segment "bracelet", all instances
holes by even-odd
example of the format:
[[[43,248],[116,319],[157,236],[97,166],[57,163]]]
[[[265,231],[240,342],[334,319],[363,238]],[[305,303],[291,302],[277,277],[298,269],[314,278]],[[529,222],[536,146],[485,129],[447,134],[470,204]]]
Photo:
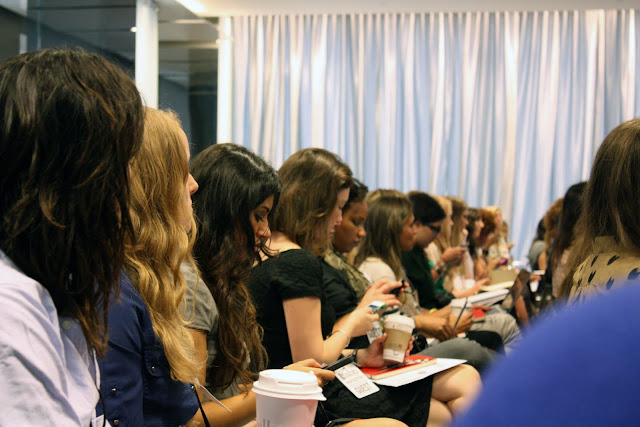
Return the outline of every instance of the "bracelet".
[[[357,354],[360,348],[358,347],[353,351],[352,355],[354,363],[358,366],[359,366],[357,362]]]
[[[331,336],[333,336],[335,333],[340,332],[345,335],[347,339],[347,344],[343,347],[345,348],[349,346],[351,338],[349,334],[347,334],[347,332],[341,329],[337,329],[332,332]]]

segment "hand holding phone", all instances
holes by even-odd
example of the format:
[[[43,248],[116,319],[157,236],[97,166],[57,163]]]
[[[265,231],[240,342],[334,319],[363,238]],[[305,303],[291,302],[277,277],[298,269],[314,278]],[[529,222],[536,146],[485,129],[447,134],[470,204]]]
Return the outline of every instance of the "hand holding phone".
[[[367,306],[372,309],[373,313],[375,314],[383,310],[387,307],[385,303],[380,301],[373,301],[372,303]]]
[[[404,280],[406,279],[401,279],[401,286],[394,288],[389,292],[397,297],[398,297],[401,291],[405,286],[406,281]]]
[[[349,364],[355,362],[354,352],[348,356],[343,357],[327,365],[322,368],[328,370],[335,371],[340,368]]]

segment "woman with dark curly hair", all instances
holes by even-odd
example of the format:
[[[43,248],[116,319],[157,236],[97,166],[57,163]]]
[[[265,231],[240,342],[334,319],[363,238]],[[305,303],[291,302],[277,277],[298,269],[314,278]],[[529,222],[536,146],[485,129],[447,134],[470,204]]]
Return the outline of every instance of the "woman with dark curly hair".
[[[94,354],[102,355],[106,349],[107,314],[106,301],[118,292],[118,276],[124,261],[125,240],[131,235],[132,224],[128,211],[130,181],[128,173],[129,161],[141,144],[143,123],[141,98],[133,82],[123,71],[99,56],[81,51],[65,49],[46,49],[9,58],[0,65],[0,269],[2,308],[0,312],[0,393],[3,409],[0,413],[0,425],[90,425],[95,415],[99,381]]]
[[[278,203],[281,186],[276,171],[265,161],[242,146],[231,144],[217,144],[204,150],[193,159],[191,169],[200,189],[193,195],[194,209],[199,224],[194,252],[200,272],[187,263],[183,263],[182,269],[187,281],[188,288],[183,301],[188,330],[193,338],[200,368],[198,376],[199,382],[206,385],[232,412],[227,411],[215,403],[205,402],[202,407],[207,416],[216,426],[243,426],[256,416],[256,397],[250,388],[258,372],[266,367],[267,357],[262,342],[262,329],[256,320],[256,311],[245,284],[253,266],[261,262],[260,253],[271,255],[265,245],[270,235],[269,222]],[[286,368],[308,371],[321,366],[312,360],[306,360]],[[333,378],[333,372],[316,369],[316,373],[323,381]],[[201,414],[196,414],[196,420],[202,422]]]

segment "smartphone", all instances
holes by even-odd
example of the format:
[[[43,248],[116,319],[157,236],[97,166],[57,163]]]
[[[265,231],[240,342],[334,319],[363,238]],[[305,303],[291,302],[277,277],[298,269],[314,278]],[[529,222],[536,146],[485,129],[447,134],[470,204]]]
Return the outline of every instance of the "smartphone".
[[[343,357],[333,362],[322,368],[328,370],[335,371],[340,368],[349,364],[355,362],[355,357],[354,359],[353,354],[351,354],[351,355]]]
[[[386,308],[386,304],[384,302],[378,301],[374,301],[367,307],[370,307],[372,310],[374,314],[379,312],[385,309]]]
[[[390,293],[396,295],[394,296],[398,297],[401,291],[405,286],[406,281],[404,280],[406,279],[401,279],[401,283],[402,285],[396,288],[392,289]]]

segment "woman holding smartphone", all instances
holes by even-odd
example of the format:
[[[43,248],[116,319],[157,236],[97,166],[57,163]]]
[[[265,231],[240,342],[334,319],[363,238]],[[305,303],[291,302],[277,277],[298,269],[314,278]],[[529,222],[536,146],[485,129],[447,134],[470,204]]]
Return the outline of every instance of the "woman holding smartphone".
[[[342,219],[342,210],[348,199],[352,180],[350,168],[335,155],[322,149],[304,149],[291,156],[280,168],[279,175],[283,187],[278,208],[275,214],[269,250],[279,252],[278,257],[264,260],[261,266],[256,267],[249,288],[257,307],[258,319],[265,331],[264,341],[272,367],[280,367],[290,362],[311,357],[321,362],[330,363],[337,359],[350,342],[351,338],[365,334],[371,327],[371,322],[379,317],[368,308],[355,309],[339,327],[335,327],[335,313],[327,301],[323,286],[323,273],[320,258],[331,248],[331,238]],[[323,425],[325,412],[333,417],[368,417],[391,416],[413,426],[426,425],[429,414],[432,378],[428,378],[399,388],[380,387],[380,391],[359,400],[339,383],[333,382],[325,388],[326,400],[317,414],[316,425]],[[356,352],[356,362],[362,366],[379,367],[383,365],[382,348],[386,335],[382,335],[369,346]],[[447,406],[457,408],[466,404],[466,396],[453,392]],[[434,415],[430,422],[438,421]]]

